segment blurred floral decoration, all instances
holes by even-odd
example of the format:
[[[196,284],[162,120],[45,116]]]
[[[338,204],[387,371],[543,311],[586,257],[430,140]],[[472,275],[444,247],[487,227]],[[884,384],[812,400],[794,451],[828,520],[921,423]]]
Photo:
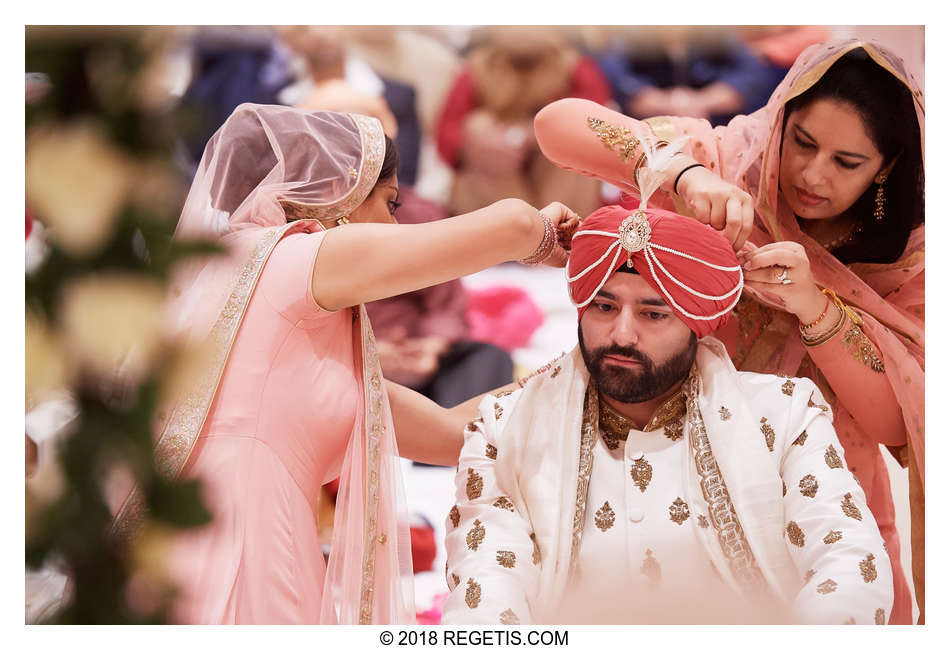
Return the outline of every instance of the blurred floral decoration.
[[[53,561],[70,579],[63,605],[45,623],[161,623],[167,620],[174,588],[162,567],[163,551],[175,530],[202,525],[210,519],[195,482],[168,480],[159,474],[152,456],[152,429],[157,405],[172,395],[190,356],[173,341],[162,336],[161,319],[163,294],[176,263],[189,256],[215,252],[211,244],[174,242],[171,238],[188,183],[172,163],[175,138],[188,131],[188,120],[168,91],[164,52],[175,37],[173,30],[154,28],[27,27],[26,32],[26,66],[27,74],[26,141],[26,209],[40,225],[46,242],[44,259],[26,274],[26,411],[66,391],[79,412],[56,448],[55,459],[39,469],[26,485],[26,565],[33,570]],[[141,489],[149,508],[148,522],[133,543],[110,535],[114,495],[133,482]]]

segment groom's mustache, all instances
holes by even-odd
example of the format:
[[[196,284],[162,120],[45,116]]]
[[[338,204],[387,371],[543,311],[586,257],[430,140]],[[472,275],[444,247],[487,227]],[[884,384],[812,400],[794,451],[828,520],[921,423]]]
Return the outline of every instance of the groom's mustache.
[[[652,360],[646,355],[634,347],[628,346],[621,346],[614,344],[614,345],[597,348],[594,352],[592,359],[593,363],[599,363],[605,356],[610,355],[624,357],[640,363],[647,368],[653,368]]]

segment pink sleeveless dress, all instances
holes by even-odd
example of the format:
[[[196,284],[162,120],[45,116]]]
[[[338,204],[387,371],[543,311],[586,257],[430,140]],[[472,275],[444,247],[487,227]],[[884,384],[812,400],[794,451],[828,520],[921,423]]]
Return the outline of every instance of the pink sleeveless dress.
[[[170,572],[181,592],[173,615],[175,622],[193,624],[318,624],[326,569],[316,524],[317,498],[321,485],[337,477],[354,423],[361,392],[359,351],[354,352],[352,309],[324,312],[313,300],[309,285],[315,256],[325,232],[291,234],[277,244],[263,270],[235,340],[212,407],[182,477],[202,481],[202,495],[214,518],[211,524],[177,535],[171,549]]]

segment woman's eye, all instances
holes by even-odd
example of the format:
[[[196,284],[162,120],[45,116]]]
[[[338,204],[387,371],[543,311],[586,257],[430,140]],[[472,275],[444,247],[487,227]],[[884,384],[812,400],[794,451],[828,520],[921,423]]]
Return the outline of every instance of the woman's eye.
[[[794,140],[797,145],[803,148],[809,149],[814,148],[813,144],[802,139],[798,135],[794,135]]]
[[[399,207],[401,207],[402,203],[395,201],[388,201],[389,211],[392,216],[395,214]]]
[[[837,159],[837,163],[842,167],[846,169],[851,170],[855,169],[860,166],[860,163],[851,163],[841,159]]]

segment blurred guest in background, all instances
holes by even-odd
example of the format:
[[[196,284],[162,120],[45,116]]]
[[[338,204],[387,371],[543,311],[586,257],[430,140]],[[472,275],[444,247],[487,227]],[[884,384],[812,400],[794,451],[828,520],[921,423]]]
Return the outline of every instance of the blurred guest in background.
[[[476,34],[464,68],[451,89],[438,123],[437,138],[440,155],[456,172],[448,208],[450,215],[467,212],[507,196],[515,196],[532,203],[545,203],[555,197],[585,214],[600,205],[599,183],[557,169],[541,156],[534,139],[531,122],[535,113],[552,100],[563,97],[579,97],[602,103],[610,99],[609,86],[594,61],[583,56],[553,28],[497,27],[487,28]]]
[[[208,140],[237,106],[244,102],[267,104],[277,103],[278,93],[292,81],[288,58],[277,46],[274,29],[270,27],[224,26],[205,26],[198,28],[193,37],[193,62],[191,80],[182,99],[182,104],[193,112],[194,128],[186,144],[193,164],[197,164]]]
[[[764,105],[777,82],[770,73],[769,67],[734,35],[723,28],[667,27],[663,28],[641,28],[615,38],[598,60],[613,89],[614,97],[624,113],[639,118],[661,115],[677,115],[708,119],[714,125],[723,124],[736,114],[752,112]]]

